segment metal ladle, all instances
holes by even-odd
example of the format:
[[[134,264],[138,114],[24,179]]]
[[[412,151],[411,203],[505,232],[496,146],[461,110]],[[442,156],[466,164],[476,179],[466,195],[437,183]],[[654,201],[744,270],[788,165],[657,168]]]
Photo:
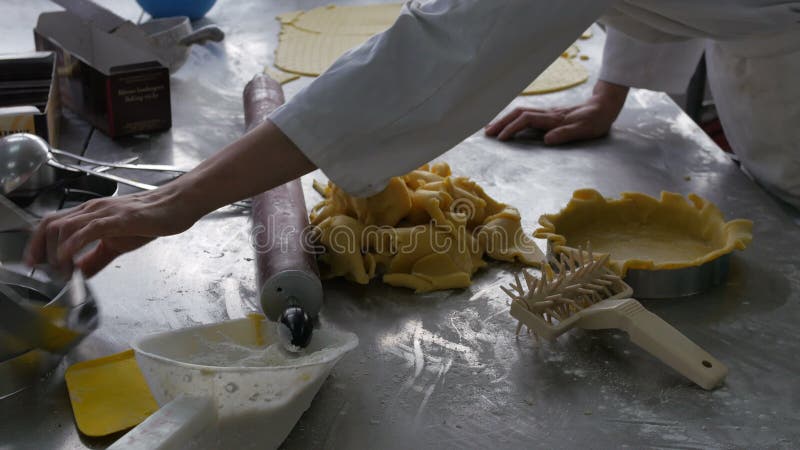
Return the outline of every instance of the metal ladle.
[[[39,170],[43,162],[39,150],[29,144],[29,139],[25,138],[26,134],[13,134],[0,139],[0,183],[0,194],[6,196],[22,185],[34,176]]]

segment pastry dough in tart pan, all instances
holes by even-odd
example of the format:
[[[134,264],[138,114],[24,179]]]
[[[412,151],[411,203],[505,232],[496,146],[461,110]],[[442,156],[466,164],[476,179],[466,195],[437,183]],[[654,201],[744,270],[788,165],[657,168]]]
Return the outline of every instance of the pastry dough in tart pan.
[[[596,255],[610,254],[609,267],[623,278],[632,269],[656,271],[698,267],[715,260],[736,250],[743,250],[752,241],[752,221],[739,219],[726,222],[720,210],[712,203],[694,194],[684,197],[677,193],[662,192],[659,199],[641,193],[631,192],[622,193],[619,199],[607,199],[594,189],[583,189],[574,192],[570,201],[559,213],[543,215],[539,220],[541,227],[534,232],[534,237],[546,239],[552,252],[573,252],[589,243]]]

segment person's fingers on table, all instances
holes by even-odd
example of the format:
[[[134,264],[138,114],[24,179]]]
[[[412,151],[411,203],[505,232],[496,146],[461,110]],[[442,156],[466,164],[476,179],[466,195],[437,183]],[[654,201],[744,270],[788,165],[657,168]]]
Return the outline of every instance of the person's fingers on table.
[[[509,124],[497,135],[497,139],[501,141],[511,139],[519,132],[527,128],[532,128],[545,130],[549,130],[559,126],[563,121],[563,115],[558,113],[548,112],[525,112]]]
[[[45,238],[46,256],[44,262],[58,269],[57,264],[57,251],[60,238],[61,226],[62,221],[69,218],[69,214],[68,216],[51,221],[46,225],[45,234]]]
[[[485,134],[488,136],[495,136],[507,126],[525,112],[543,112],[545,111],[533,108],[524,108],[518,107],[513,110],[498,120],[490,124],[485,127]]]
[[[32,231],[25,252],[24,260],[27,265],[32,267],[47,260],[47,238],[48,226],[53,222],[71,213],[71,211],[65,211],[47,216],[42,219]]]
[[[62,232],[64,235],[61,239],[57,252],[58,264],[63,265],[68,264],[74,257],[79,252],[91,242],[108,237],[114,237],[119,230],[119,225],[120,221],[116,216],[105,217],[97,215],[80,220],[78,224],[70,224],[70,227],[65,226]],[[74,225],[78,225],[73,231]]]
[[[565,116],[579,108],[579,106],[572,106],[570,107],[556,107],[549,110],[550,112],[559,113],[565,115]]]
[[[574,141],[593,138],[591,131],[585,123],[581,122],[574,122],[556,128],[546,133],[543,139],[546,146],[547,145],[558,145]]]
[[[25,262],[28,266],[32,267],[37,264],[46,262],[48,258],[48,230],[52,223],[74,215],[83,213],[87,208],[91,207],[93,202],[87,202],[76,207],[60,211],[49,215],[43,218],[37,225],[32,232],[24,256]],[[49,233],[55,233],[55,230],[50,229]]]
[[[565,113],[565,123],[575,123],[580,121],[584,121],[592,123],[598,123],[601,121],[606,121],[601,110],[593,105],[584,105],[581,107],[573,109]]]
[[[33,230],[25,251],[24,258],[26,265],[32,267],[46,259],[46,226],[51,219],[46,216]]]
[[[45,232],[47,260],[53,267],[62,271],[71,271],[72,261],[62,257],[59,250],[65,241],[101,214],[101,211],[89,212],[85,209],[72,212],[48,221]]]

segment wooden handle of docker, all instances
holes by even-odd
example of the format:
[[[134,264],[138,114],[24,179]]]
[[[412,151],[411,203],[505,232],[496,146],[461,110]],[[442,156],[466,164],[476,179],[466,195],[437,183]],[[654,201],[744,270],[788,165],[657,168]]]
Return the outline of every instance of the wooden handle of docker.
[[[260,303],[265,316],[276,321],[289,304],[301,306],[311,317],[316,317],[322,306],[323,292],[315,257],[308,251],[304,241],[309,224],[307,211],[300,180],[297,179],[252,197],[252,219],[253,241],[256,253],[257,281],[260,291]],[[265,75],[258,75],[246,85],[243,95],[246,127],[248,131],[264,122],[270,113],[284,102],[283,92],[279,83]]]

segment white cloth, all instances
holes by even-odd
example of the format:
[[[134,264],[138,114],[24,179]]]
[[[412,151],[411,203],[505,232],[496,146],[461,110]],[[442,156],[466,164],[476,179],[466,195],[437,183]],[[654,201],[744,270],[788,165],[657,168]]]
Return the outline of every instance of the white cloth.
[[[331,180],[353,195],[369,195],[380,191],[391,177],[403,174],[443,153],[489,121],[586,28],[604,12],[606,21],[638,40],[664,44],[663,55],[676,55],[681,50],[667,49],[667,45],[690,45],[678,41],[695,38],[740,39],[797,28],[800,17],[800,2],[768,0],[500,0],[437,0],[406,3],[397,22],[387,31],[369,40],[365,45],[344,55],[326,72],[269,117]],[[685,68],[675,69],[680,83],[691,73]],[[688,66],[698,50],[694,46],[691,55],[681,59]]]

